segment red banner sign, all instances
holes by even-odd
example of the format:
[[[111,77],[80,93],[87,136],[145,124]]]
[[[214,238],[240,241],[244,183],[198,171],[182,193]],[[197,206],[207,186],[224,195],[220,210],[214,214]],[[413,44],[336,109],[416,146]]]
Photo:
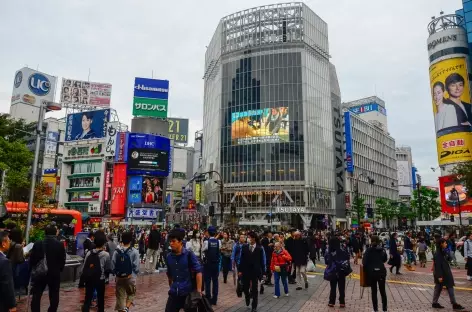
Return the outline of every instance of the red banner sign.
[[[472,198],[469,193],[467,189],[461,180],[457,179],[457,176],[453,175],[445,176],[439,177],[440,191],[442,211],[444,213],[455,214],[459,214],[459,206],[461,211],[462,212],[472,212]]]
[[[126,191],[125,193],[126,188],[127,172],[126,173],[127,165],[124,163],[116,163],[114,166],[114,170],[112,187],[111,194],[111,215],[119,215],[124,216],[125,212],[126,196]]]

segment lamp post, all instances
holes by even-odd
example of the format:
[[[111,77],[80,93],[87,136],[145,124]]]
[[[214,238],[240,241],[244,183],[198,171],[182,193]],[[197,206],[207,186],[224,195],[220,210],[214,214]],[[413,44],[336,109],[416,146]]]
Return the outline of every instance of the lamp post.
[[[42,126],[45,112],[52,111],[56,111],[61,110],[62,107],[60,103],[49,102],[47,101],[42,101],[39,106],[39,110],[38,121],[36,131],[36,141],[34,158],[30,191],[28,205],[28,209],[26,231],[26,235],[25,239],[27,245],[29,242],[29,238],[33,208],[33,205],[35,190],[37,174],[40,147],[42,130]]]
[[[367,177],[368,181],[368,183],[372,185],[373,184],[375,183],[375,180],[372,179],[366,175],[362,172],[356,177],[355,190],[355,200],[357,216],[358,226],[358,231],[360,228],[360,207],[358,203],[359,199],[359,180],[361,176],[363,176]]]

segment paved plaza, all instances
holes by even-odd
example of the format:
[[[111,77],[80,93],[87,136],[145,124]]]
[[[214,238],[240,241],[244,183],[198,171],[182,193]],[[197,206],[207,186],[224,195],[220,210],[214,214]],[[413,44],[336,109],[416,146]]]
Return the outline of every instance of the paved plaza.
[[[296,291],[294,285],[290,285],[290,297],[273,298],[273,287],[265,287],[264,295],[260,295],[258,311],[262,312],[329,311],[372,311],[370,296],[370,288],[365,288],[362,299],[359,283],[359,266],[353,265],[354,271],[351,278],[348,278],[346,288],[346,308],[340,310],[338,302],[334,309],[327,306],[330,287],[328,282],[323,280],[323,265],[319,265],[315,272],[309,274],[309,289]],[[431,269],[431,262],[427,268],[418,268],[413,272],[407,271],[402,268],[403,275],[388,275],[387,291],[389,311],[436,311],[430,307],[434,287]],[[165,273],[149,275],[140,275],[137,284],[137,293],[135,305],[130,311],[149,312],[157,312],[164,311],[167,298],[168,283]],[[244,298],[237,298],[231,277],[226,285],[220,279],[220,290],[218,305],[214,307],[215,312],[236,312],[249,311],[244,302]],[[472,310],[472,282],[466,280],[466,273],[462,266],[462,270],[453,269],[456,282],[456,296],[458,301],[469,310]],[[84,290],[65,286],[61,290],[59,311],[79,311],[84,298]],[[113,311],[115,302],[114,287],[113,280],[106,290],[106,311]],[[452,311],[445,290],[439,302],[447,308],[441,311]],[[46,291],[42,300],[42,311],[47,311],[48,299]],[[26,298],[22,298],[18,307],[18,311],[26,311]]]

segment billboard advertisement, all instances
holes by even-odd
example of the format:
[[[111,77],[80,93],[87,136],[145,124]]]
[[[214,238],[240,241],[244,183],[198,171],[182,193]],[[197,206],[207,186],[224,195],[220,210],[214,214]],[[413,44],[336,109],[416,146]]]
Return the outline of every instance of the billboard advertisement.
[[[412,190],[411,172],[410,165],[408,161],[397,161],[397,169],[398,187],[399,195],[402,196],[411,196]]]
[[[362,105],[349,107],[349,110],[356,114],[361,114],[373,112],[378,112],[384,115],[387,115],[386,109],[377,103],[373,102],[372,103],[364,104]]]
[[[84,140],[89,139],[105,138],[107,134],[107,127],[110,116],[110,109],[105,109],[101,110],[89,111],[80,113],[70,114],[67,116],[67,120],[65,140],[68,141]]]
[[[12,93],[11,104],[23,103],[37,106],[43,101],[54,101],[55,90],[57,82],[57,78],[26,67],[25,67],[15,72],[13,91]]]
[[[430,66],[430,83],[432,94],[432,100],[434,114],[437,143],[437,149],[439,165],[443,165],[472,160],[470,151],[472,148],[472,123],[471,100],[467,67],[467,60],[463,57],[459,57],[444,60]]]
[[[134,85],[133,112],[133,116],[146,116],[160,118],[167,118],[168,104],[169,80],[162,80],[136,77]]]
[[[130,133],[128,139],[128,149],[127,154],[128,172],[131,174],[143,174],[152,172],[154,174],[162,176],[168,176],[170,165],[170,139],[156,135],[144,134]]]
[[[238,145],[252,144],[269,143],[289,142],[289,112],[288,107],[279,107],[275,108],[268,108],[253,110],[231,113],[231,135],[232,143]]]
[[[111,207],[110,211],[111,215],[124,215],[125,211],[126,197],[126,182],[127,178],[126,165],[125,163],[120,163],[114,165],[113,177],[111,195]]]
[[[128,149],[127,141],[128,133],[124,132],[121,132],[117,134],[116,139],[115,160],[115,162],[126,162],[127,160],[127,147]]]
[[[169,123],[169,138],[175,142],[176,143],[182,143],[186,144],[188,143],[189,121],[188,119],[177,118],[173,118],[169,117],[167,119]]]
[[[468,191],[463,182],[454,175],[446,176],[439,177],[439,184],[441,200],[442,212],[452,214],[459,214],[459,203],[460,205],[461,212],[472,212],[472,197],[468,193]]]
[[[112,85],[107,83],[101,83],[85,81],[75,80],[63,78],[62,81],[62,85],[60,97],[62,103],[67,104],[78,104],[90,106],[109,107],[111,102],[111,97]]]
[[[47,131],[47,134],[45,144],[45,155],[48,156],[54,156],[55,158],[57,148],[57,144],[59,139],[59,132],[49,131]]]
[[[354,173],[353,154],[352,132],[352,131],[350,115],[350,112],[345,112],[344,115],[345,138],[346,140],[346,171],[350,173]]]
[[[128,204],[158,205],[163,203],[163,181],[161,178],[153,176],[129,176]]]
[[[115,122],[108,122],[107,126],[105,143],[105,147],[104,156],[107,157],[115,157],[115,153],[117,144],[117,139],[119,123],[118,121],[113,121]]]

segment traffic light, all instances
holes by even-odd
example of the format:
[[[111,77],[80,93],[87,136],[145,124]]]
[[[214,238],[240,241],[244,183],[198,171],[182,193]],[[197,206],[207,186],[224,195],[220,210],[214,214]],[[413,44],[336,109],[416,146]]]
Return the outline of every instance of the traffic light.
[[[210,207],[209,205],[209,216],[213,217],[215,213],[215,208],[212,204]]]
[[[450,221],[453,222],[455,221],[454,217],[455,216],[451,214],[450,217]]]
[[[233,204],[231,207],[231,209],[230,213],[232,217],[236,217],[236,208]]]
[[[374,217],[374,215],[373,208],[369,207],[367,209],[367,215],[369,219],[375,218]]]

